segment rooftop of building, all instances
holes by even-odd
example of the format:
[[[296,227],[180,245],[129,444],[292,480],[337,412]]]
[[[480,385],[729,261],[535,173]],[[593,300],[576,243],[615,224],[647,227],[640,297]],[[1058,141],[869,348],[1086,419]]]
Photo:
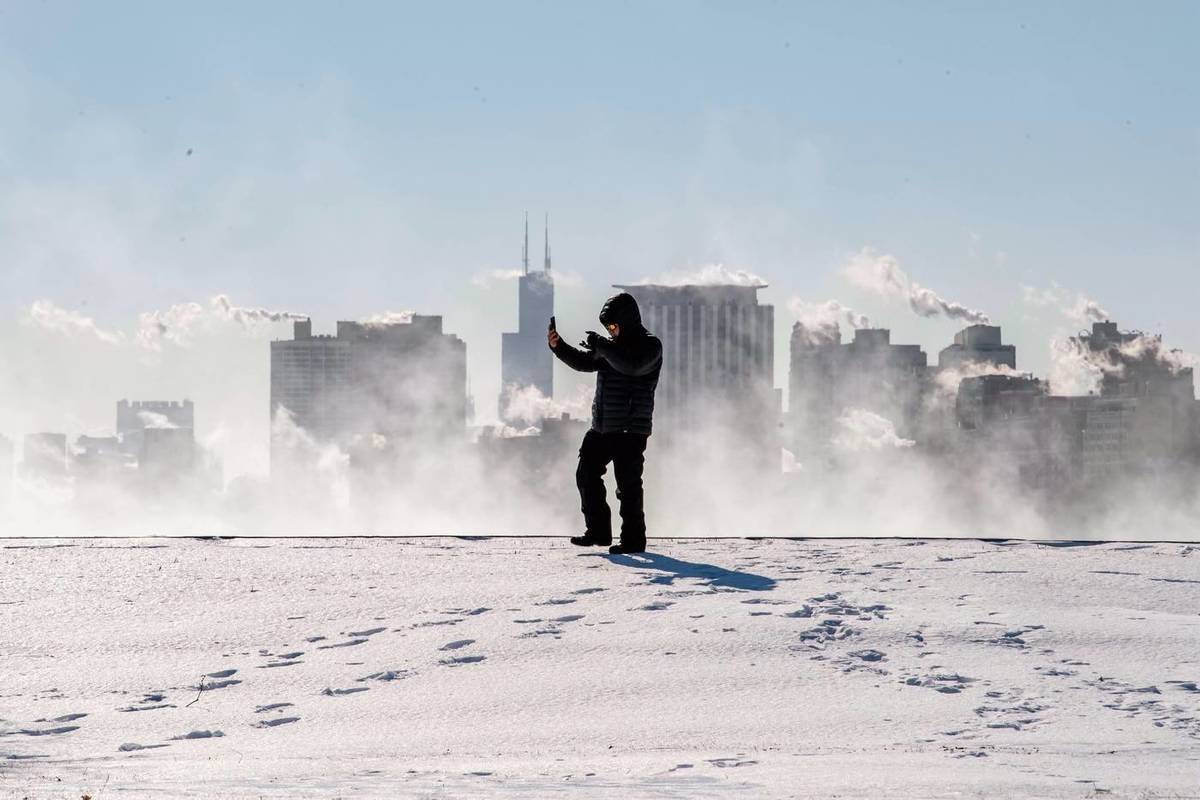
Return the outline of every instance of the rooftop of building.
[[[757,290],[767,287],[767,284],[666,284],[640,283],[638,284],[614,284],[613,288],[628,292],[641,302],[656,302],[660,304],[709,304],[725,302],[753,305],[757,303]]]

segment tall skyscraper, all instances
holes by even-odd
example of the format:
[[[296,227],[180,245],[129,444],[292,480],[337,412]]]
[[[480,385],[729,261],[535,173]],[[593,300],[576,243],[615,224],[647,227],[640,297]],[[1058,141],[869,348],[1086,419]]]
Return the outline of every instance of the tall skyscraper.
[[[414,315],[407,321],[381,324],[338,321],[336,336],[313,335],[310,319],[294,322],[294,339],[271,342],[271,413],[274,421],[284,409],[305,437],[318,444],[335,444],[343,448],[360,444],[363,437],[387,441],[393,450],[418,441],[462,437],[465,429],[466,389],[466,345],[458,336],[442,333],[442,316]],[[281,449],[289,446],[274,429],[272,439],[272,469]]]
[[[614,286],[633,295],[639,305],[645,327],[662,340],[663,362],[655,400],[655,434],[664,440],[705,438],[705,431],[715,435],[728,432],[727,443],[730,447],[743,443],[763,457],[778,464],[777,432],[780,408],[780,394],[773,388],[774,306],[758,304],[757,292],[763,285],[640,285]]]
[[[553,356],[546,344],[546,330],[550,318],[554,313],[554,298],[547,216],[546,220],[543,270],[531,272],[529,261],[528,220],[526,216],[523,255],[523,274],[518,277],[518,331],[502,333],[501,372],[501,388],[498,405],[499,417],[504,420],[510,392],[534,386],[545,398],[553,395]]]

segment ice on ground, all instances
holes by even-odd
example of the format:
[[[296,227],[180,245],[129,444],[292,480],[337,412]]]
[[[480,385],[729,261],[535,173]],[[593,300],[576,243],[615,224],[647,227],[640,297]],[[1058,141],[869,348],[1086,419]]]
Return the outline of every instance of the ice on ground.
[[[1196,792],[1200,768],[1200,547],[1176,544],[1051,547],[1029,542],[931,541],[654,540],[645,556],[611,556],[556,540],[468,538],[293,540],[289,539],[0,541],[0,792],[26,797],[552,796],[568,787],[579,797],[1174,797]]]

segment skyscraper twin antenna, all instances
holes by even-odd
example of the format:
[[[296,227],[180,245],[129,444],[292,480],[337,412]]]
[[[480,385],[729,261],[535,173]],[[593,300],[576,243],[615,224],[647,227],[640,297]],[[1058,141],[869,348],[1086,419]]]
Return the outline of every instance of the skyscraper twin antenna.
[[[523,270],[525,275],[529,275],[529,240],[528,213],[526,210],[525,216],[524,241],[522,255]],[[549,232],[548,213],[546,213],[545,221],[544,272],[549,273],[551,270],[551,251],[549,243]]]

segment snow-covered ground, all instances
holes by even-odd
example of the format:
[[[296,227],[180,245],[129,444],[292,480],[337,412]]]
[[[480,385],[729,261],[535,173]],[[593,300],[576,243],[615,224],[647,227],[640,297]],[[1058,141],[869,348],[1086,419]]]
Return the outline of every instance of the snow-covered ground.
[[[0,540],[0,797],[550,797],[569,787],[577,797],[1186,797],[1200,795],[1200,544],[1100,544],[1076,546],[971,541],[655,540],[645,557],[613,557],[546,538],[414,539]]]

